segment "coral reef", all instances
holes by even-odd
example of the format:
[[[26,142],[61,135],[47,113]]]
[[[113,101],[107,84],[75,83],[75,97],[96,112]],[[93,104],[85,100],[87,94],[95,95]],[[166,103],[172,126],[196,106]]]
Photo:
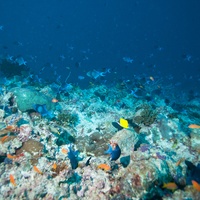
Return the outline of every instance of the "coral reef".
[[[58,122],[63,126],[76,126],[78,124],[79,120],[79,118],[77,114],[76,113],[72,113],[65,111],[66,112],[59,113],[57,117]]]
[[[20,147],[20,148],[16,150],[16,155],[20,155],[21,153],[26,152],[30,154],[31,155],[30,160],[32,164],[36,164],[37,163],[39,158],[41,157],[42,153],[42,151],[44,147],[41,143],[35,140],[31,139],[29,139],[29,140],[23,143],[22,147]]]
[[[4,115],[5,117],[5,111],[1,109],[0,110],[0,122],[4,121],[3,120]],[[1,130],[1,126],[0,128]]]
[[[130,130],[124,129],[122,130],[117,132],[110,140],[111,141],[113,141],[117,143],[121,149],[122,151],[123,156],[127,156],[131,154],[129,153],[134,150],[134,146],[137,142],[138,140],[138,136],[135,132],[134,130]]]
[[[13,88],[9,87],[9,91],[4,91],[0,95],[0,182],[1,186],[0,199],[100,199],[107,200],[122,199],[126,200],[133,199],[183,199],[187,198],[198,199],[199,194],[187,179],[194,178],[188,172],[189,166],[198,169],[200,145],[198,124],[192,127],[188,125],[198,123],[195,113],[200,102],[192,101],[186,110],[193,116],[191,117],[176,111],[176,109],[182,110],[182,106],[174,105],[173,109],[168,101],[167,103],[158,95],[159,91],[153,91],[150,96],[145,94],[147,90],[151,90],[150,86],[146,86],[142,91],[140,96],[133,96],[128,88],[130,83],[123,82],[116,87],[107,87],[103,85],[94,85],[86,90],[82,90],[78,87],[73,87],[69,94],[65,93],[61,85],[52,84],[44,87],[32,82],[32,87],[24,87],[19,79],[15,79],[17,87]],[[37,111],[33,109],[33,104],[46,105],[48,111],[53,111],[54,117],[49,118],[41,112],[41,107],[37,106]],[[164,183],[172,183],[177,186],[173,191],[163,187]],[[120,126],[120,118],[126,119],[126,126]],[[52,103],[52,98],[56,98],[57,92],[60,100]],[[117,150],[116,158],[112,153]],[[154,98],[154,104],[149,102]],[[184,163],[191,163],[188,166]]]
[[[95,198],[104,199],[108,199],[108,193],[111,188],[110,189],[109,175],[107,174],[105,174],[105,172],[101,170],[94,171],[90,166],[86,167],[85,167],[83,172],[81,173],[82,179],[81,184],[80,182],[81,189],[77,192],[77,196],[82,199],[88,199],[89,196],[92,199],[97,199]]]
[[[157,112],[156,110],[153,110],[151,106],[147,104],[145,104],[141,106],[141,108],[139,107],[132,120],[132,122],[137,124],[140,125],[151,126],[149,125],[153,124],[156,118],[158,113]]]
[[[20,141],[24,142],[28,141],[31,135],[32,129],[30,125],[28,124],[24,124],[20,126],[19,129],[19,134],[17,136]]]
[[[68,168],[68,167],[65,162],[62,162],[58,164],[55,164],[55,167],[52,167],[51,171],[53,172],[52,175],[53,179],[54,178],[59,175],[62,171]]]
[[[49,110],[53,109],[54,105],[51,101],[51,99],[45,95],[44,94],[32,89],[24,88],[14,87],[16,88],[13,88],[9,91],[11,92],[16,96],[15,101],[19,110],[22,111],[26,111],[32,109],[34,104],[41,104],[41,105],[45,104],[48,110]]]
[[[198,152],[199,154],[200,152],[200,130],[199,129],[197,130],[193,130],[190,134],[191,140],[190,138],[191,145],[191,149]]]
[[[81,151],[85,150],[88,153],[86,154],[98,156],[102,155],[107,148],[107,142],[111,139],[112,135],[110,134],[99,134],[99,132],[93,132],[90,136],[86,136],[82,137],[83,136],[78,137],[76,141],[77,148]]]
[[[56,139],[56,144],[59,146],[66,144],[74,143],[75,142],[75,138],[67,132],[65,131],[63,131],[58,137],[57,141]]]

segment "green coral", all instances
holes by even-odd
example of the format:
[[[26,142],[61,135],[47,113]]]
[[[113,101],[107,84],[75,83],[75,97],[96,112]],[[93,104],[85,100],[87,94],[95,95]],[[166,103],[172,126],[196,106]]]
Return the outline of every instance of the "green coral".
[[[153,110],[151,106],[147,104],[143,104],[142,106],[143,107],[138,110],[139,112],[140,110],[139,115],[137,115],[133,118],[132,122],[138,124],[142,124],[146,126],[149,126],[154,123],[155,119],[156,119],[157,115],[158,114],[156,110]]]
[[[33,105],[36,104],[41,104],[41,105],[45,104],[48,110],[54,109],[55,106],[56,105],[51,102],[51,98],[33,89],[27,88],[23,88],[15,87],[10,90],[14,95],[16,97],[15,100],[17,104],[18,109],[23,112],[29,110],[29,109],[33,109]]]
[[[79,118],[77,114],[75,113],[63,112],[65,113],[59,113],[57,118],[60,123],[64,126],[76,126],[78,123],[79,122]]]

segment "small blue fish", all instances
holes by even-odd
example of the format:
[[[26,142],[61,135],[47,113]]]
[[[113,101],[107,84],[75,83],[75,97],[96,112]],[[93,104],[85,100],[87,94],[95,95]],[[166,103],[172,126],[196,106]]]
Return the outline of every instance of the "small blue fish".
[[[68,155],[69,160],[70,158],[70,162],[72,169],[76,169],[78,166],[78,161],[77,157],[78,151],[73,151],[71,146],[70,144]]]
[[[131,63],[132,64],[134,60],[132,58],[128,57],[123,57],[123,60],[128,63]]]
[[[92,70],[92,71],[87,72],[87,76],[92,78],[95,79],[99,78],[100,77],[105,76],[105,72],[101,72],[96,70]]]
[[[19,57],[15,59],[15,64],[16,62],[19,66],[23,65],[26,65],[27,62],[25,61],[23,57]]]
[[[79,74],[78,79],[81,80],[85,79],[85,77],[80,75]]]
[[[118,159],[119,158],[121,154],[121,150],[119,146],[117,146],[119,145],[115,143],[111,143],[110,145],[109,143],[109,147],[108,150],[104,153],[109,154],[110,154],[111,160],[111,161],[114,160],[114,161]]]

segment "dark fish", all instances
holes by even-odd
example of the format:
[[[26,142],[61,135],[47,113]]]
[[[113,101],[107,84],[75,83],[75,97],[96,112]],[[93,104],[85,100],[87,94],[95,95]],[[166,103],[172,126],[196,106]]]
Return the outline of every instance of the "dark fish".
[[[6,157],[4,160],[4,163],[7,164],[12,164],[12,159],[10,159]]]
[[[112,122],[112,124],[116,129],[117,127],[118,131],[122,130],[124,128],[120,126],[119,123],[115,122]]]
[[[186,178],[187,185],[188,184],[192,185],[190,184],[192,184],[192,180],[193,180],[199,183],[200,185],[200,163],[196,166],[191,162],[187,160],[185,160],[185,164],[187,165]]]
[[[76,68],[79,68],[81,66],[81,62],[76,62],[75,65]]]
[[[90,161],[92,157],[91,155],[88,160],[87,160],[85,164],[86,166],[90,165]]]
[[[110,154],[111,160],[111,161],[114,160],[114,161],[118,159],[119,158],[121,154],[121,150],[119,146],[117,145],[119,144],[115,144],[115,145],[114,149],[110,144],[108,150],[104,153],[109,154]]]
[[[4,161],[6,157],[7,156],[0,155],[0,163],[4,162]]]
[[[72,169],[76,169],[78,166],[78,162],[77,157],[78,151],[73,151],[71,145],[69,148],[68,157],[70,160],[70,162]]]

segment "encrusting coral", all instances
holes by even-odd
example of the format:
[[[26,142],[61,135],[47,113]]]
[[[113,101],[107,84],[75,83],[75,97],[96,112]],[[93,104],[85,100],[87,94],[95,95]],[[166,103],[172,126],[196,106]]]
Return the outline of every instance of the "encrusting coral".
[[[22,147],[16,150],[16,155],[19,155],[24,152],[27,152],[31,154],[31,162],[32,164],[36,164],[37,163],[39,158],[41,157],[42,151],[44,147],[43,144],[35,140],[31,139],[29,139],[29,140],[23,143]]]

